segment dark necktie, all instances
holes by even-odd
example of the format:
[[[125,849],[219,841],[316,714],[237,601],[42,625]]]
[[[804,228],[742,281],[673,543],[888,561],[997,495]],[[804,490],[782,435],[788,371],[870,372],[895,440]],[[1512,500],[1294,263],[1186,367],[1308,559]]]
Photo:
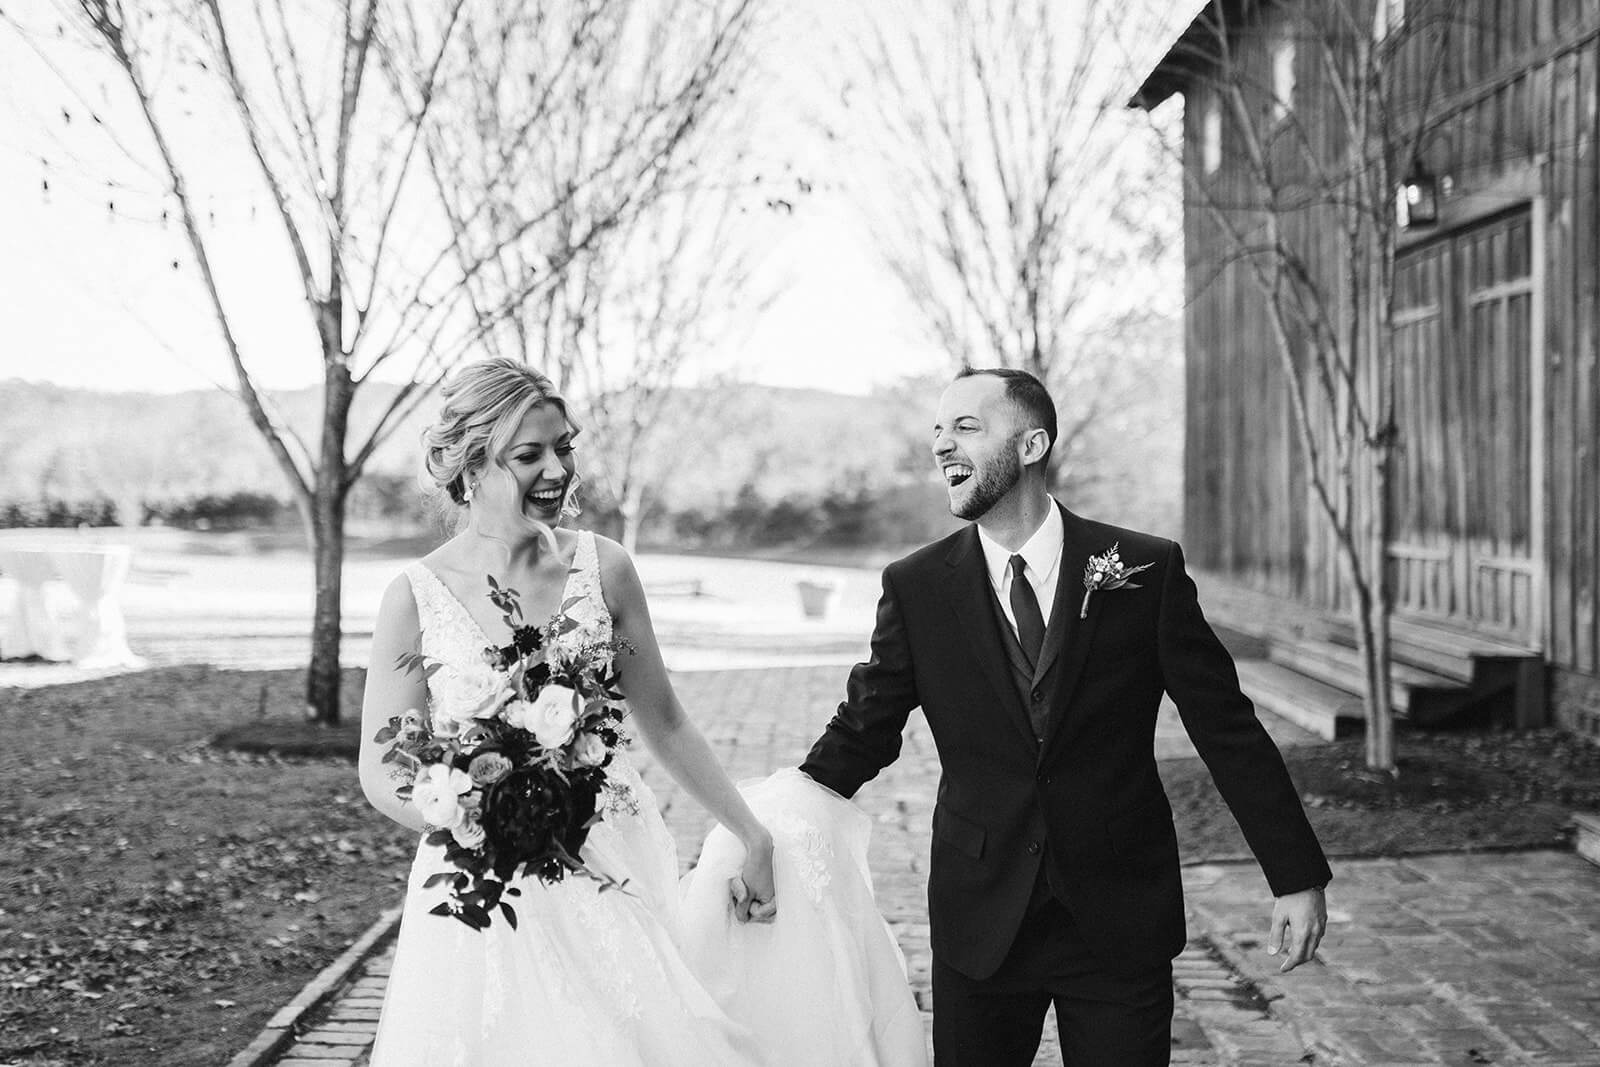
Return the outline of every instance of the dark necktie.
[[[1016,621],[1019,641],[1031,665],[1038,666],[1045,630],[1045,625],[1035,592],[1024,574],[1026,563],[1021,555],[1013,555],[1010,559],[1010,566],[1013,574],[1009,599]]]

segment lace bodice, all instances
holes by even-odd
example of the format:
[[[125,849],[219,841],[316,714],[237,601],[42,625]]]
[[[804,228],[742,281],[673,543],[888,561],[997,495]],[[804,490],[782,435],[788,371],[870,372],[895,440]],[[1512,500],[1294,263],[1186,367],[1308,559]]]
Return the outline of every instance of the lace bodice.
[[[421,632],[419,650],[424,657],[443,666],[428,678],[429,697],[436,717],[449,708],[479,706],[500,677],[486,663],[483,652],[494,643],[453,593],[426,564],[418,561],[405,568],[416,601]],[[612,635],[612,620],[604,601],[594,534],[581,530],[560,603],[573,602],[566,612],[579,626],[559,638],[563,647],[575,648],[583,644],[608,642]]]

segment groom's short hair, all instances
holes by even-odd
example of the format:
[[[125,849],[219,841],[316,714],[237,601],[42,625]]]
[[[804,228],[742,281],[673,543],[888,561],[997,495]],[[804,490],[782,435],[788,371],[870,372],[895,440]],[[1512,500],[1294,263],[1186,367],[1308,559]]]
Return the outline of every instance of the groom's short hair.
[[[1048,444],[1042,462],[1048,464],[1057,436],[1057,415],[1055,405],[1043,383],[1035,376],[1024,370],[1009,368],[979,368],[964,366],[956,376],[957,380],[977,376],[987,376],[1000,379],[1004,384],[1006,398],[1021,411],[1029,428],[1041,428],[1047,433]]]

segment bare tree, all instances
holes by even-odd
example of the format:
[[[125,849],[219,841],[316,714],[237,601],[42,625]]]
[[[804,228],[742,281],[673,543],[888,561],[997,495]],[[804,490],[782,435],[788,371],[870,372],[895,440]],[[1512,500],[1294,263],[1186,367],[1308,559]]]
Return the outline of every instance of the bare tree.
[[[1024,367],[1049,384],[1061,404],[1056,477],[1098,418],[1136,396],[1142,371],[1114,343],[1120,330],[1151,315],[1176,315],[1171,285],[1158,284],[1178,232],[1148,130],[1125,115],[1125,92],[1104,60],[1123,6],[1104,0],[1065,5],[1049,0],[941,0],[933,4],[889,3],[875,9],[862,42],[847,62],[854,73],[842,92],[843,124],[878,161],[878,183],[862,197],[880,248],[928,333],[953,363]]]
[[[571,272],[567,280],[579,293],[580,318],[569,322],[569,349],[562,360],[599,446],[589,460],[621,514],[623,546],[633,553],[649,506],[664,497],[683,464],[683,442],[697,437],[691,430],[719,417],[721,392],[714,384],[693,390],[679,389],[695,360],[723,346],[768,303],[754,292],[751,279],[755,250],[746,233],[758,219],[740,208],[740,190],[711,186],[703,175],[700,182],[661,199]],[[685,437],[674,443],[665,437],[675,426]]]
[[[507,317],[485,316],[484,347],[546,368],[581,410],[595,448],[587,464],[622,512],[624,545],[633,550],[649,498],[672,473],[648,447],[673,405],[686,400],[673,390],[694,358],[714,346],[739,313],[754,310],[747,298],[752,251],[745,219],[755,35],[763,6],[756,0],[691,5],[633,0],[592,0],[576,5],[535,1],[521,5],[514,20],[467,30],[477,83],[458,130],[442,124],[428,140],[429,163],[465,255],[503,245],[506,230],[530,228],[543,236],[532,258],[514,244],[466,279],[475,308],[517,306]],[[546,285],[552,249],[566,258],[559,278]],[[463,135],[461,130],[499,130],[503,136]]]
[[[1456,25],[1453,5],[1443,0],[1413,0],[1403,23],[1387,22],[1388,0],[1320,0],[1279,4],[1212,4],[1177,48],[1196,88],[1216,110],[1188,118],[1202,156],[1184,166],[1186,196],[1204,218],[1201,241],[1217,240],[1258,293],[1285,382],[1306,478],[1344,566],[1363,671],[1367,767],[1392,774],[1396,770],[1390,655],[1394,594],[1387,560],[1395,523],[1391,485],[1399,436],[1396,422],[1395,271],[1399,232],[1395,193],[1433,125],[1442,67]],[[1293,99],[1298,76],[1313,82],[1316,95],[1310,103]]]
[[[576,0],[564,5],[471,0],[346,0],[334,5],[262,0],[224,8],[215,0],[61,0],[131,93],[179,215],[245,409],[289,481],[313,550],[316,593],[307,688],[307,716],[327,724],[339,720],[341,581],[346,500],[375,451],[453,366],[558,279],[568,263],[659,180],[659,166],[708,102],[706,72],[693,62],[663,74],[658,92],[624,102],[606,127],[584,127],[588,156],[634,177],[605,187],[621,196],[594,204],[589,172],[557,172],[515,116],[495,116],[479,95],[497,90],[480,76],[484,41],[520,41],[529,51],[504,50],[503,82],[519,81],[549,98],[541,111],[577,128],[589,118],[580,106],[567,107],[548,70],[582,70],[591,85],[642,59],[640,39],[613,35],[626,4]],[[184,135],[184,116],[196,100],[227,105],[245,149],[231,177],[249,174],[268,196],[317,341],[323,393],[320,441],[305,443],[273,411],[236,333],[225,281],[214,268],[218,252],[201,222],[196,179],[226,146]],[[496,161],[488,182],[535,174],[546,181],[545,194],[510,211],[481,184],[445,190],[422,163],[442,145],[454,145],[457,158]],[[369,428],[354,435],[349,414],[355,394],[375,376],[400,383]],[[524,279],[485,298],[474,282],[509,263],[526,265]],[[568,220],[561,241],[552,242],[547,220]],[[462,124],[464,115],[489,116],[476,124]]]

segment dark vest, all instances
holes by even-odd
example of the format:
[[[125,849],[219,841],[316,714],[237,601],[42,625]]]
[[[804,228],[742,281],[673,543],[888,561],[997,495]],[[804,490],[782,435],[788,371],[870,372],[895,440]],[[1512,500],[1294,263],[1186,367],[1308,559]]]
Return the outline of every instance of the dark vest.
[[[1031,720],[1036,741],[1043,744],[1048,719],[1055,700],[1059,678],[1059,653],[1069,621],[1064,613],[1067,609],[1062,594],[1063,582],[1058,568],[1057,590],[1039,658],[1047,665],[1042,675],[1030,664],[1014,629],[1008,620],[992,587],[989,598],[1006,656],[1009,676]],[[1048,845],[1041,861],[1027,910],[1031,915],[1054,897],[1058,897],[1050,883]]]
[[[1024,707],[1028,710],[1036,739],[1042,743],[1049,714],[1054,702],[1058,681],[1060,677],[1058,653],[1064,640],[1068,621],[1063,614],[1065,607],[1061,593],[1062,584],[1058,575],[1057,592],[1041,650],[1041,660],[1048,664],[1042,675],[1030,664],[1013,627],[1008,620],[991,586],[990,603],[1001,638],[1012,682]]]

